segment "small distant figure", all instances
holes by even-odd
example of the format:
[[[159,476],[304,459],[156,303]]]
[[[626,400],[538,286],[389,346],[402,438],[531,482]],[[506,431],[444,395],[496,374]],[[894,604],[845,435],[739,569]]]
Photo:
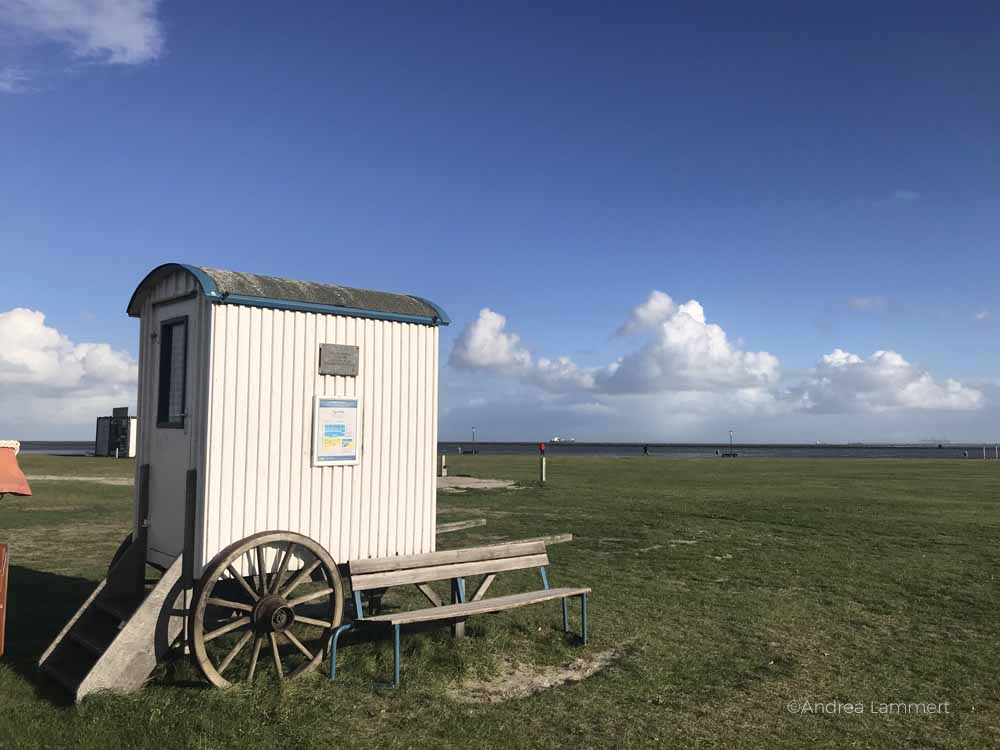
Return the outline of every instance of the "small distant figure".
[[[463,453],[463,449],[461,444],[460,443],[457,447],[457,451],[459,455],[462,455]]]
[[[967,450],[963,450],[963,458],[967,458],[968,456],[968,452]]]
[[[720,452],[719,449],[716,449],[715,451],[715,455],[718,456],[719,456]]]
[[[649,446],[644,444],[643,449],[643,455],[648,457],[649,453]]]

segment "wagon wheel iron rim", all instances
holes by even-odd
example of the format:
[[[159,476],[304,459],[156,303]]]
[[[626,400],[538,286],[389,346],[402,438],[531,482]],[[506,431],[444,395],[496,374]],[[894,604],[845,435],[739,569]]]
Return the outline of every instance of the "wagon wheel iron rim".
[[[323,659],[327,642],[342,621],[344,596],[342,582],[335,562],[322,546],[310,538],[297,533],[272,531],[252,535],[225,548],[206,566],[197,588],[193,610],[191,639],[195,662],[209,682],[223,689],[237,682],[251,682],[266,670],[281,679],[293,679],[316,668]]]

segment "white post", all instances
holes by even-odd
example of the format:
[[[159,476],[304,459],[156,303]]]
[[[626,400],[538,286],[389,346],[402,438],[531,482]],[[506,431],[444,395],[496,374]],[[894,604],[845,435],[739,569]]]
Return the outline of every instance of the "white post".
[[[983,449],[983,458],[985,461],[987,457],[986,454],[986,447],[984,444]]]
[[[438,468],[438,477],[448,477],[446,462],[446,455],[441,453]]]
[[[546,484],[546,457],[544,454],[540,456],[540,480],[541,484]]]

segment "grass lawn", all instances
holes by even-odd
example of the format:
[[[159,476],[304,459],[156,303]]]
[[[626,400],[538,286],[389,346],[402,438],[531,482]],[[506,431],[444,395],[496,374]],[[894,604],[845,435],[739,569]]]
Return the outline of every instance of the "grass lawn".
[[[93,696],[76,708],[33,666],[42,650],[99,579],[131,520],[131,487],[88,481],[33,480],[34,497],[0,500],[0,539],[11,546],[7,653],[0,661],[0,748],[434,747],[841,748],[1000,748],[1000,463],[983,461],[594,458],[550,458],[548,486],[536,486],[537,461],[526,457],[449,457],[450,473],[516,479],[523,489],[439,495],[440,521],[487,518],[488,526],[442,537],[442,548],[571,531],[576,541],[551,548],[554,585],[591,585],[591,645],[581,648],[562,637],[558,603],[470,620],[465,641],[452,641],[445,630],[403,638],[403,688],[396,692],[330,684],[320,672],[296,681],[218,691],[207,687],[184,660],[163,666],[153,684],[133,696]],[[513,660],[532,673],[579,659],[605,658],[610,664],[585,680],[494,704],[456,699],[466,681],[488,681]],[[128,460],[21,456],[28,476],[129,476],[134,468]],[[389,675],[392,649],[385,643],[358,643],[345,648],[339,665],[345,676],[357,679]],[[872,703],[946,704],[939,715],[872,714]],[[497,594],[538,587],[537,575],[502,574],[493,589]],[[795,700],[806,712],[791,713],[786,706]]]

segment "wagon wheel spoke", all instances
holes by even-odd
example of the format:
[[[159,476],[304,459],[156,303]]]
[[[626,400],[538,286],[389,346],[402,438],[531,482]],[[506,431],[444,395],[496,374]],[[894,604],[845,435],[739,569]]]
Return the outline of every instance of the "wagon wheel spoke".
[[[281,660],[278,648],[277,638],[275,632],[268,633],[275,667],[278,674],[279,678],[283,678],[284,676]]]
[[[253,630],[247,630],[234,647],[224,659],[220,663],[218,667],[218,672],[222,675],[236,657],[243,649],[253,636]]]
[[[231,563],[227,566],[227,570],[234,579],[237,580],[242,587],[251,597],[252,601],[256,602],[260,598]]]
[[[256,554],[256,569],[258,580],[257,592],[262,595],[268,593],[264,560],[264,550],[263,545],[258,545],[255,550]]]
[[[245,603],[236,601],[213,597],[211,597],[206,601],[209,605],[236,610],[250,612],[253,610],[253,606]]]
[[[259,656],[263,642],[263,637],[258,635],[255,639],[254,645],[250,661],[247,677],[247,682],[252,682],[254,677]]]
[[[321,620],[296,614],[295,619],[295,623],[303,623],[326,629],[329,629],[333,627],[333,623],[328,621]]]
[[[322,561],[317,558],[309,565],[300,570],[291,580],[286,588],[280,592],[280,595],[287,598],[291,593],[296,588],[318,568]]]
[[[233,621],[228,624],[217,629],[204,634],[204,641],[207,642],[225,634],[250,625],[250,617],[242,617]]]
[[[315,657],[290,630],[282,631],[283,636],[304,655],[307,659],[311,660]]]
[[[293,542],[289,542],[286,547],[283,555],[280,560],[280,564],[278,564],[278,558],[276,558],[277,569],[273,574],[273,580],[270,589],[271,594],[279,591],[283,577],[287,571],[288,565],[292,557],[293,550],[296,546]]]
[[[288,601],[288,606],[293,607],[293,608],[299,605],[328,595],[334,592],[334,588],[326,588],[324,589],[315,591],[297,598]]]

